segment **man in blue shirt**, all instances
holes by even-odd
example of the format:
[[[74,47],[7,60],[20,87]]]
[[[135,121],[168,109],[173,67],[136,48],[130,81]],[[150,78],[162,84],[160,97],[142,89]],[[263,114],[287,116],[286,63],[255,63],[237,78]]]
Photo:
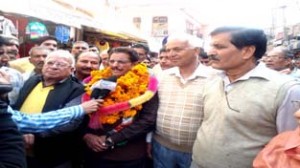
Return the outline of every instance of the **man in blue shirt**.
[[[19,129],[21,132],[25,132],[36,133],[46,131],[55,127],[61,126],[65,124],[69,123],[77,119],[81,118],[86,114],[88,114],[94,112],[99,108],[102,101],[103,100],[97,99],[99,100],[93,100],[86,102],[82,103],[82,104],[65,108],[51,111],[47,113],[33,114],[26,114],[16,110],[14,110],[9,106],[8,105],[7,112],[12,114],[12,118],[14,122],[18,125]],[[5,78],[5,73],[1,71],[0,72],[0,85],[6,83],[8,83]]]
[[[75,120],[81,119],[85,114],[88,114],[96,111],[99,107],[102,100],[98,99],[99,100],[91,100],[87,102],[85,102],[80,105],[65,108],[57,110],[52,111],[47,113],[33,114],[26,114],[16,110],[14,110],[9,106],[7,111],[12,114],[12,118],[13,120],[17,125],[20,131],[24,133],[37,133],[47,131],[55,127],[57,127],[62,126],[74,121]]]
[[[46,131],[51,129],[55,127],[61,126],[83,118],[84,114],[88,114],[97,111],[101,104],[102,100],[98,99],[99,100],[93,100],[74,106],[56,110],[51,111],[47,113],[33,114],[26,114],[16,110],[13,110],[9,105],[6,111],[12,114],[12,118],[19,128],[20,131],[24,133],[37,133]],[[9,84],[9,80],[10,76],[6,73],[0,70],[0,95],[2,99],[5,99],[5,93],[9,92],[13,88]]]

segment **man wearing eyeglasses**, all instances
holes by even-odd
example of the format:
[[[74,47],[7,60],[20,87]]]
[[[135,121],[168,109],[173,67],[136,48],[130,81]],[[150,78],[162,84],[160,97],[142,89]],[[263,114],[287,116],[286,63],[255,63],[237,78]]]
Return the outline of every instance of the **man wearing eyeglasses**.
[[[291,51],[286,48],[282,46],[281,46],[273,48],[271,51],[270,50],[267,54],[267,56],[265,56],[265,62],[266,66],[272,69],[281,73],[285,74],[298,78],[300,77],[300,71],[294,64],[293,60],[292,60],[294,55],[293,54]]]
[[[262,30],[249,28],[235,27],[220,27],[211,32],[210,50],[208,51],[212,67],[221,70],[220,74],[212,80],[206,83],[204,90],[204,118],[202,124],[199,128],[193,149],[193,162],[192,167],[199,168],[205,167],[240,168],[252,167],[252,161],[261,149],[276,135],[281,132],[294,129],[298,126],[293,114],[298,109],[292,102],[296,100],[300,100],[300,83],[290,76],[282,74],[272,70],[257,62],[264,54],[266,50],[267,39],[265,34]]]
[[[83,85],[73,80],[70,75],[74,72],[75,61],[74,56],[67,51],[63,50],[57,50],[52,52],[46,57],[44,65],[42,69],[42,74],[33,76],[26,81],[21,91],[17,101],[14,107],[16,110],[25,111],[31,114],[60,109],[68,106],[81,104],[81,96],[84,91]],[[71,165],[71,161],[76,153],[74,150],[76,149],[76,135],[73,130],[68,133],[58,134],[56,136],[45,138],[38,134],[34,134],[35,139],[34,148],[29,151],[31,155],[28,159],[28,167],[52,167],[61,166],[66,167]],[[78,122],[74,122],[67,127],[62,129],[75,130],[81,122],[79,118]]]
[[[270,68],[276,71],[282,71],[290,68],[293,55],[285,48],[281,46],[274,48],[268,52],[266,56],[265,57],[265,65]]]

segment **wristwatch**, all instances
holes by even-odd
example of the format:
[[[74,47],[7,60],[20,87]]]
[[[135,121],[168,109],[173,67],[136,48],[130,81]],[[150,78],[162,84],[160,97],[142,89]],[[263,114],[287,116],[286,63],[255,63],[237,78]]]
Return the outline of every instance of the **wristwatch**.
[[[107,137],[105,141],[105,145],[110,148],[113,149],[114,147],[114,143],[110,137]]]

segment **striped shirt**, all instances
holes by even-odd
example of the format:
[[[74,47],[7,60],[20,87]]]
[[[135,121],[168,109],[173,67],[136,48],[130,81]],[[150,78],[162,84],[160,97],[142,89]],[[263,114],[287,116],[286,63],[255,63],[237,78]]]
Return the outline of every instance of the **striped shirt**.
[[[25,114],[19,111],[14,110],[10,107],[8,107],[8,112],[12,114],[12,118],[17,125],[20,131],[22,132],[33,133],[37,133],[47,131],[55,127],[62,126],[70,122],[79,118],[83,117],[85,113],[83,107],[80,105],[76,105],[78,106],[74,106],[57,110],[51,111],[46,113],[34,114]]]

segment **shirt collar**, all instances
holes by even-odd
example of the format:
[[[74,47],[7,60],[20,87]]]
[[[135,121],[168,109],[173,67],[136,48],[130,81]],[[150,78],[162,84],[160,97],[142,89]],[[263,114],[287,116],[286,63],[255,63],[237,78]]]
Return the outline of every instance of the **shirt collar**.
[[[167,70],[165,70],[167,74],[173,75],[180,78],[182,82],[183,81],[188,82],[186,81],[192,80],[198,77],[201,77],[206,78],[210,77],[215,70],[212,69],[212,68],[205,66],[201,64],[199,64],[196,69],[190,77],[188,77],[185,81],[183,78],[180,73],[180,71],[179,67],[174,67]]]
[[[224,71],[219,72],[218,76],[219,75],[222,78],[224,82],[225,90],[229,89],[232,83],[234,83],[238,81],[247,80],[251,78],[259,78],[267,80],[271,80],[273,75],[270,75],[271,72],[271,74],[275,72],[275,71],[271,69],[266,67],[264,64],[260,63],[257,66],[242,76],[234,81],[235,82],[230,82],[228,77],[225,73]]]

